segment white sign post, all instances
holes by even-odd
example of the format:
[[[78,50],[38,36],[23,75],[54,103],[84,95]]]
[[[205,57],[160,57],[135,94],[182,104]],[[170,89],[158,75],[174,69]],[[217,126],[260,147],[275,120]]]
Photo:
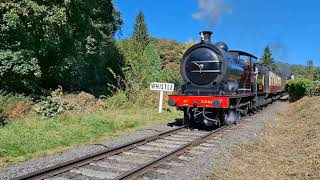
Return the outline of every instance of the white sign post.
[[[174,84],[172,83],[159,83],[155,82],[150,84],[150,90],[159,91],[160,91],[159,108],[159,113],[163,112],[162,111],[163,99],[163,92],[166,91],[174,91]]]

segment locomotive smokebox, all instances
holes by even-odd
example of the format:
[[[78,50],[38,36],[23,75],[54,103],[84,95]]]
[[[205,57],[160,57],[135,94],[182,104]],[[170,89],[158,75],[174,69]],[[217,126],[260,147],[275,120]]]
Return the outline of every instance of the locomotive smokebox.
[[[201,43],[211,44],[211,40],[212,32],[210,31],[202,31],[199,33],[201,38]]]

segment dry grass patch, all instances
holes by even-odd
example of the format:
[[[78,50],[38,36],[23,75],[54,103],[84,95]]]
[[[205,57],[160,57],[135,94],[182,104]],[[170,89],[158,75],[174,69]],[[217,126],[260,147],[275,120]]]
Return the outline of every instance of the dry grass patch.
[[[234,161],[228,169],[221,170],[213,173],[212,179],[320,179],[320,104],[319,106],[320,97],[306,97],[290,105],[291,106],[289,111],[281,115],[275,124],[270,125],[266,133],[256,142],[252,144],[243,146],[236,154]]]

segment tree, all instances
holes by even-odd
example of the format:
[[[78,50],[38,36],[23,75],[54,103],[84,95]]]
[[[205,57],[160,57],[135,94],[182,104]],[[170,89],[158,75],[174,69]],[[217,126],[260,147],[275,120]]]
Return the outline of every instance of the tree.
[[[136,40],[143,50],[148,45],[149,41],[149,36],[147,26],[145,20],[144,13],[141,11],[140,11],[136,18],[135,24],[134,25],[134,29],[132,37]]]
[[[279,72],[279,70],[275,63],[274,62],[271,51],[268,46],[264,49],[264,53],[260,60],[259,64],[260,62],[260,64],[265,66],[271,69],[272,71]]]
[[[167,39],[159,39],[151,37],[150,39],[150,43],[155,44],[157,48],[159,53],[160,59],[161,57],[162,66],[165,69],[174,69],[179,72],[179,64],[181,60],[183,55],[188,48],[197,43],[195,42],[197,41],[192,41],[185,43],[180,43],[175,40]]]
[[[148,44],[143,54],[142,60],[143,61],[139,63],[142,65],[141,71],[144,71],[144,76],[146,79],[145,85],[146,83],[147,85],[152,82],[161,80],[161,75],[162,69],[161,60],[157,50],[156,46],[152,44]]]
[[[119,12],[115,9],[111,0],[98,0],[86,1],[87,0],[58,1],[23,0],[25,1],[8,1],[0,2],[0,10],[1,14],[0,21],[1,26],[0,31],[0,85],[9,91],[32,92],[38,89],[55,89],[58,85],[62,85],[65,90],[74,91],[78,91],[83,90],[93,92],[106,86],[106,83],[112,83],[112,76],[106,68],[110,68],[120,74],[122,62],[121,57],[115,45],[114,33],[120,28],[122,23]]]
[[[307,78],[311,80],[313,80],[314,76],[314,72],[313,61],[312,60],[308,60],[307,63],[307,67],[308,71]]]

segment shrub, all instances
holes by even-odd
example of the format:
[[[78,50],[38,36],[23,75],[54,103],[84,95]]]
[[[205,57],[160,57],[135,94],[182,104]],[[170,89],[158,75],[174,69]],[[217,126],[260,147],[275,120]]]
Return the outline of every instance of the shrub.
[[[68,94],[61,96],[60,101],[62,102],[64,109],[72,111],[84,112],[82,111],[89,112],[93,112],[99,109],[97,101],[97,99],[91,94],[83,92],[81,92],[77,94]]]
[[[320,81],[315,81],[313,88],[312,88],[308,94],[311,96],[320,96]]]
[[[289,93],[290,97],[291,97],[295,99],[300,98],[310,93],[314,87],[314,82],[311,80],[303,78],[300,78],[296,79],[292,79],[288,80],[287,84],[286,85],[286,91]]]
[[[47,98],[43,100],[36,104],[35,109],[36,112],[44,117],[48,117],[49,118],[54,116],[64,111],[63,105],[61,102],[59,97],[54,97],[48,96]]]
[[[49,96],[45,98],[36,104],[35,109],[36,112],[41,115],[45,117],[52,117],[66,111],[81,112],[94,112],[99,109],[100,109],[100,105],[96,97],[91,94],[84,92],[69,94],[64,94],[61,86],[59,86],[56,90],[51,92],[51,96]]]
[[[59,86],[56,90],[51,92],[51,96],[49,96],[43,99],[36,104],[34,109],[36,112],[44,117],[52,117],[60,113],[66,109],[63,107],[63,103],[61,101],[61,97],[63,94],[63,90],[61,86]]]
[[[0,124],[3,124],[4,121],[14,118],[19,117],[27,113],[28,113],[31,108],[31,104],[32,104],[31,100],[27,97],[20,95],[16,95],[10,94],[3,92],[0,91]]]
[[[105,109],[122,108],[124,108],[130,105],[129,100],[126,92],[122,90],[119,90],[110,97],[103,101],[104,103]]]

